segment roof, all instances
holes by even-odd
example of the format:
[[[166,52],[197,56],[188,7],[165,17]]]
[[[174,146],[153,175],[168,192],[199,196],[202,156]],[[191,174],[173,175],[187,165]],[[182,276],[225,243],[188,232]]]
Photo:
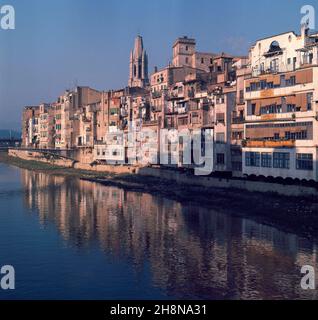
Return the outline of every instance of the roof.
[[[181,42],[183,43],[194,44],[194,45],[196,44],[196,40],[193,38],[189,38],[186,36],[182,37],[176,38],[178,39],[174,42],[173,47],[177,45],[177,43]]]
[[[278,34],[274,35],[263,38],[257,39],[254,44],[254,46],[257,42],[265,40],[276,37],[283,35],[292,33],[293,34],[296,36],[299,36],[293,31],[287,31],[289,32],[285,32]]]

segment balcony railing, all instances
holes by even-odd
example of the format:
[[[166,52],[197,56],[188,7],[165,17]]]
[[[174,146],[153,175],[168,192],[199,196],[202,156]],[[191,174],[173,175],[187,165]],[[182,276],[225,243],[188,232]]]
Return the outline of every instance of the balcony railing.
[[[159,124],[158,120],[149,120],[147,121],[143,121],[143,124],[144,126],[157,125]]]
[[[292,64],[290,65],[281,65],[277,67],[279,68],[266,68],[268,69],[254,68],[252,71],[252,77],[257,77],[261,75],[282,73],[295,71],[296,69],[296,67]]]
[[[152,92],[152,98],[154,99],[161,98],[163,93],[158,91],[154,91],[156,92]]]
[[[235,117],[233,118],[232,119],[232,124],[241,124],[245,122],[245,118],[243,117]]]
[[[165,107],[165,114],[174,114],[178,113],[176,109],[177,108],[171,107]]]
[[[151,109],[152,112],[162,112],[162,106],[152,106]]]

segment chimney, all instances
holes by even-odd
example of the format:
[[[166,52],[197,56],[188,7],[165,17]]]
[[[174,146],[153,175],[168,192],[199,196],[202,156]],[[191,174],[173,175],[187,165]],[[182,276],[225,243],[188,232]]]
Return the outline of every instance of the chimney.
[[[301,26],[301,35],[302,39],[306,39],[306,36],[307,38],[309,34],[309,30],[308,23],[303,23]]]

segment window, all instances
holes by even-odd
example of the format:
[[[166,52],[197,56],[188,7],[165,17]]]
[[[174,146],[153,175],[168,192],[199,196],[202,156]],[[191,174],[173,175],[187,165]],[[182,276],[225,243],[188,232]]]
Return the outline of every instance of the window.
[[[201,58],[201,64],[204,64],[204,58]]]
[[[276,152],[275,154],[274,152],[273,162],[273,166],[274,168],[285,169],[289,169],[290,167],[290,154],[288,153],[284,153]]]
[[[287,107],[287,112],[296,112],[296,105],[292,104],[288,104]]]
[[[186,57],[185,61],[187,65],[189,63],[189,59]]]
[[[251,107],[251,114],[254,115],[255,115],[256,109],[256,104],[252,104]]]
[[[178,124],[182,126],[183,125],[187,125],[188,123],[188,118],[182,118],[178,119]]]
[[[118,113],[118,109],[116,108],[111,108],[110,110],[110,114],[113,115],[117,115]]]
[[[257,83],[251,83],[250,86],[250,90],[252,91],[256,91],[257,89]]]
[[[269,52],[273,53],[274,52],[278,52],[282,51],[278,42],[277,41],[273,41],[270,46]],[[279,59],[275,59],[272,61],[274,61]]]
[[[268,123],[263,124],[259,124],[247,125],[247,128],[251,129],[264,128],[273,128],[292,127],[304,127],[304,126],[313,128],[313,122],[288,122],[286,123],[272,123],[268,124]]]
[[[266,89],[267,85],[266,80],[261,80],[260,82],[260,86],[261,90],[262,90]]]
[[[217,113],[216,116],[216,121],[218,122],[225,123],[225,114],[223,113]]]
[[[286,83],[285,81],[286,86],[294,86],[296,83],[296,78],[297,77],[293,76],[288,79],[286,79]]]
[[[286,86],[286,82],[285,75],[281,75],[280,78],[280,86],[285,87]]]
[[[279,66],[279,60],[277,59],[273,59],[270,64],[270,68],[272,72],[278,72]]]
[[[282,113],[282,105],[271,105],[267,106],[261,107],[260,111],[262,115],[265,114],[273,114]]]
[[[264,168],[271,168],[272,166],[272,154],[270,153],[262,153],[261,156],[261,166]]]
[[[308,111],[312,110],[312,109],[313,93],[307,93],[307,109]]]
[[[245,157],[246,162],[246,166],[249,167],[260,167],[260,153],[258,152],[246,152],[246,159]]]
[[[225,163],[225,155],[222,153],[218,153],[217,156],[217,164],[220,165],[224,165]]]
[[[200,120],[199,122],[199,115],[196,113],[192,113],[191,117],[190,115],[191,119],[191,123],[194,124],[199,124]]]
[[[223,133],[216,133],[216,141],[217,143],[221,143],[221,144],[225,143],[225,134]]]
[[[305,170],[312,171],[313,169],[313,155],[311,154],[297,154],[296,157],[296,169],[299,170]]]
[[[244,102],[244,90],[240,90],[239,93],[239,102],[243,104]]]
[[[241,131],[233,131],[232,134],[232,140],[242,140],[243,138],[243,132]]]
[[[293,132],[285,132],[285,138],[288,140],[307,140],[307,131],[303,130],[305,131]]]

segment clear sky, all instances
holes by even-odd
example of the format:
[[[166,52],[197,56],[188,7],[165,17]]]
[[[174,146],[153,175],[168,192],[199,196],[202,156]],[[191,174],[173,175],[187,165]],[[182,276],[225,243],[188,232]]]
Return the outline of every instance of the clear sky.
[[[303,5],[310,4],[318,8],[317,1],[293,0],[265,0],[261,1],[249,0],[122,0],[0,0],[0,5],[10,4],[14,6],[16,11],[16,30],[8,31],[0,30],[0,129],[11,128],[19,128],[22,107],[26,105],[36,105],[42,102],[52,102],[66,89],[77,85],[87,85],[100,90],[121,88],[127,85],[129,56],[136,35],[141,34],[144,39],[144,44],[149,55],[150,71],[156,66],[163,67],[171,60],[172,44],[176,37],[186,35],[196,38],[198,50],[208,52],[226,52],[234,54],[247,54],[249,46],[259,38],[293,30],[299,33],[301,16],[300,9]],[[318,10],[316,21],[318,26]]]

